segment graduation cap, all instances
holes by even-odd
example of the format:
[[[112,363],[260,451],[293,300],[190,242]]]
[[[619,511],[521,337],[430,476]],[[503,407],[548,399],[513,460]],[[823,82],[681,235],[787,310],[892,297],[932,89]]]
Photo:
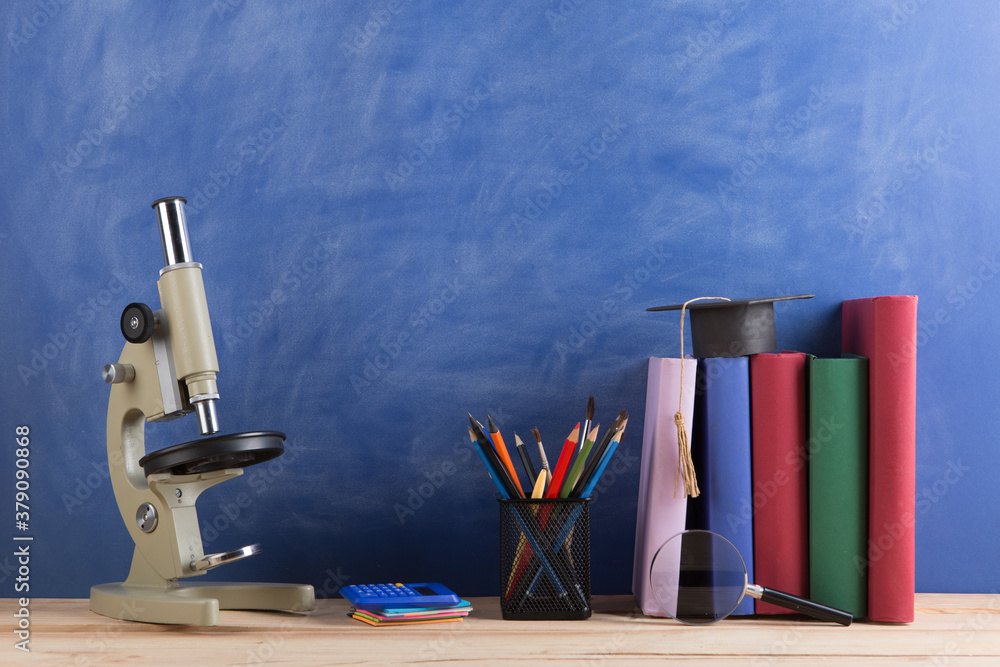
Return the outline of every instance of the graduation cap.
[[[691,332],[694,356],[699,358],[744,356],[764,352],[777,352],[773,303],[777,301],[812,298],[812,294],[723,301],[698,301],[690,304],[685,308],[691,312]],[[681,310],[683,304],[648,308],[647,311]]]

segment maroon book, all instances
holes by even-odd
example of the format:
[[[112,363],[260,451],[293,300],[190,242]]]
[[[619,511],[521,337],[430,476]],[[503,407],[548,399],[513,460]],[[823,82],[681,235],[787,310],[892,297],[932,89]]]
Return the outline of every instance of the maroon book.
[[[756,583],[802,597],[809,597],[808,472],[806,465],[806,446],[808,435],[807,388],[807,354],[794,352],[771,353],[750,356],[752,440],[754,577]],[[790,614],[789,610],[756,600],[754,605],[756,614]]]

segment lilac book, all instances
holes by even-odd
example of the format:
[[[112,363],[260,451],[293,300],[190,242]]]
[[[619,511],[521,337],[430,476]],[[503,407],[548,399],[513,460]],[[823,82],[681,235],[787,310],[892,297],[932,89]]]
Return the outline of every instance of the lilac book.
[[[664,542],[685,529],[687,501],[684,492],[682,479],[677,481],[677,492],[675,497],[675,484],[678,468],[677,428],[673,419],[680,403],[681,379],[681,359],[651,357],[649,363],[638,502],[632,590],[643,613],[652,616],[666,616],[654,597],[649,580],[650,566],[657,551]],[[689,443],[693,416],[697,360],[688,357],[684,362],[683,411]]]

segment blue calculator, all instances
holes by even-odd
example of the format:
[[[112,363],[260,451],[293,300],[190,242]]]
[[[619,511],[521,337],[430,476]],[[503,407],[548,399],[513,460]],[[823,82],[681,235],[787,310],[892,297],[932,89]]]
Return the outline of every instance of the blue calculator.
[[[400,609],[453,606],[460,603],[459,597],[440,583],[423,583],[407,584],[395,583],[393,584],[365,584],[344,586],[340,590],[341,595],[359,609]]]

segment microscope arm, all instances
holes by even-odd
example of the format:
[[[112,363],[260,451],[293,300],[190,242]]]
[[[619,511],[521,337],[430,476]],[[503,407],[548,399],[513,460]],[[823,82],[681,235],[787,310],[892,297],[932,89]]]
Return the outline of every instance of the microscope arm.
[[[107,421],[107,446],[110,474],[122,519],[136,545],[136,552],[129,580],[153,578],[156,582],[204,574],[191,566],[205,556],[194,503],[201,492],[214,485],[242,474],[242,469],[229,469],[194,475],[152,474],[148,480],[139,462],[145,454],[144,432],[145,420],[163,418],[163,406],[153,349],[153,340],[139,344],[127,343],[118,362],[120,367],[133,369],[133,379],[112,384]]]

